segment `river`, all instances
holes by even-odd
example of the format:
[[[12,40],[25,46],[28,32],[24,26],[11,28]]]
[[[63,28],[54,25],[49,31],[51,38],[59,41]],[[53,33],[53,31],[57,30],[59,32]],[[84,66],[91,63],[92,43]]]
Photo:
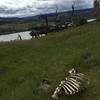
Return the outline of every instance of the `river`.
[[[0,38],[0,42],[13,41],[20,40],[18,36],[19,34],[21,36],[22,40],[30,40],[32,38],[29,33],[32,31],[26,31],[24,32],[20,32],[6,35],[1,35]]]

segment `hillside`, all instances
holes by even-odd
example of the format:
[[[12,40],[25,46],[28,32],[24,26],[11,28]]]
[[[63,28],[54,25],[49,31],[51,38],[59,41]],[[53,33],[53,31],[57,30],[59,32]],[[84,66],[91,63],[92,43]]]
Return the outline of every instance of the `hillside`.
[[[100,100],[100,23],[98,22],[94,22],[92,23],[74,28],[70,28],[58,33],[52,33],[47,36],[47,37],[40,39],[36,39],[29,41],[23,41],[8,43],[0,43],[0,100],[51,100],[51,96],[55,89],[55,88],[59,83],[62,79],[64,79],[67,74],[67,72],[70,68],[74,67],[88,76],[90,80],[90,84],[86,91],[82,93],[70,97],[68,96],[62,96],[62,100]],[[42,79],[47,79],[51,80],[51,86],[48,91],[39,91],[39,94],[37,89],[39,84],[40,84]]]

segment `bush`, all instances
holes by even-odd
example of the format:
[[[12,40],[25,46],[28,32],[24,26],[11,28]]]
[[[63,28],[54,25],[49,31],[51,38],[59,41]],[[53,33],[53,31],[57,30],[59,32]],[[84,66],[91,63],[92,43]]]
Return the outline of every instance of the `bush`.
[[[87,19],[86,19],[85,15],[81,14],[79,17],[79,25],[82,25],[87,23]]]

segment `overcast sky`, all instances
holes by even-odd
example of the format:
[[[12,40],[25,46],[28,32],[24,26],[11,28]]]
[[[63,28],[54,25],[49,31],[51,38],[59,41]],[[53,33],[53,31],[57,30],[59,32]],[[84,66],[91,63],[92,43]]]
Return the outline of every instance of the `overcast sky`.
[[[36,15],[42,13],[40,14],[45,13],[53,12],[55,11],[55,7],[58,6],[59,10],[59,11],[70,10],[71,8],[71,6],[73,3],[75,1],[75,9],[78,9],[89,8],[93,7],[93,0],[4,0],[0,0],[0,17],[14,17],[18,16],[16,17],[27,16]]]

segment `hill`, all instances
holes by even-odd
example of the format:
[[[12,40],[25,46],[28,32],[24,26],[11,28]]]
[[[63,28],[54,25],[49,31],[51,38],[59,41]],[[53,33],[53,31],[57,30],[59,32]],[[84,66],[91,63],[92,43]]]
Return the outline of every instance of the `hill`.
[[[100,23],[98,22],[94,22],[92,23],[74,28],[70,28],[58,33],[52,33],[47,36],[47,37],[40,39],[36,39],[28,41],[23,41],[8,43],[0,43],[0,100],[51,100],[51,96],[54,91],[55,88],[59,83],[62,79],[64,79],[67,74],[67,72],[70,68],[74,67],[88,76],[90,80],[90,84],[86,91],[82,93],[72,96],[62,96],[63,100],[99,100],[100,98],[100,59]],[[48,91],[40,91],[39,94],[37,89],[39,85],[43,79],[50,79],[52,84]]]

